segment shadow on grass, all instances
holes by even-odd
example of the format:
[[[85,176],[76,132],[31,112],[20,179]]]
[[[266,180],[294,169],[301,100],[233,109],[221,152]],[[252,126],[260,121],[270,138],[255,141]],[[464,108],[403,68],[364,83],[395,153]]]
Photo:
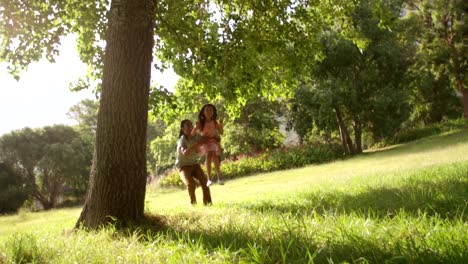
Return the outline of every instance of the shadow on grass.
[[[164,217],[152,215],[148,215],[146,226],[139,228],[139,232],[147,234],[141,237],[141,243],[149,243],[161,236],[180,245],[191,247],[193,251],[205,252],[205,254],[212,254],[229,249],[231,258],[227,262],[237,263],[325,263],[329,260],[339,261],[339,263],[349,261],[354,262],[359,259],[377,263],[387,260],[392,258],[392,254],[379,248],[377,244],[370,241],[364,241],[366,247],[360,247],[350,244],[339,244],[329,243],[328,245],[319,247],[316,243],[310,242],[297,234],[285,231],[281,232],[273,233],[267,236],[259,235],[251,230],[242,226],[233,224],[228,226],[215,226],[211,229],[207,230],[203,230],[193,229],[189,230],[179,227],[175,227],[168,225],[160,225]],[[432,255],[425,259],[435,259]],[[155,221],[153,226],[150,222]]]
[[[231,205],[246,209],[256,211],[261,213],[270,212],[301,214],[317,213],[322,214],[329,212],[344,214],[356,213],[373,218],[379,218],[392,217],[402,212],[408,215],[417,216],[423,213],[430,216],[437,215],[443,218],[452,219],[462,217],[465,222],[468,218],[463,212],[467,208],[468,198],[468,162],[462,162],[431,169],[416,172],[400,185],[396,187],[388,187],[368,188],[356,193],[348,193],[340,191],[329,190],[322,192],[317,189],[296,194],[293,198],[283,197],[277,202],[265,201],[248,204],[237,204]]]
[[[215,254],[229,249],[229,262],[234,263],[465,263],[466,256],[460,253],[462,249],[457,249],[447,252],[442,252],[420,248],[414,237],[392,241],[387,241],[391,246],[377,239],[352,231],[346,233],[339,239],[328,239],[321,241],[313,237],[308,237],[297,230],[289,230],[286,223],[280,232],[277,227],[272,228],[271,232],[260,234],[256,231],[234,223],[227,226],[214,225],[212,229],[204,230],[186,228],[167,225],[161,226],[161,217],[150,216],[145,229],[141,230],[147,235],[140,238],[142,243],[151,243],[163,236],[166,241],[171,241],[184,247],[189,247],[193,251],[203,254]],[[151,225],[151,219],[156,220],[154,226]]]

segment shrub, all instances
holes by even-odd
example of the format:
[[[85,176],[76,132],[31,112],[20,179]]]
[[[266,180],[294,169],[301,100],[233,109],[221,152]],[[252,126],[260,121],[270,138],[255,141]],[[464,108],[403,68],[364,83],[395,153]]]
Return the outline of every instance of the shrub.
[[[185,186],[181,179],[180,181],[179,171],[176,169],[172,169],[167,171],[166,172],[166,173],[161,176],[160,175],[160,179],[158,183],[161,187],[175,187],[184,188]]]
[[[374,145],[373,148],[378,148],[387,146],[391,145],[404,143],[420,139],[426,137],[431,136],[450,131],[468,128],[468,121],[461,119],[457,119],[453,120],[448,120],[444,122],[433,124],[428,126],[418,127],[414,127],[400,131],[391,137],[386,139],[379,143]]]
[[[269,172],[300,167],[311,164],[317,164],[337,159],[343,157],[344,152],[340,144],[333,143],[331,144],[318,144],[304,145],[292,148],[282,148],[264,152],[256,155],[248,156],[243,156],[236,160],[227,160],[222,163],[221,170],[224,179],[232,179],[246,176],[255,173]],[[171,186],[184,188],[184,184],[180,179],[177,169],[169,172],[159,180],[160,187],[167,187]]]
[[[285,136],[279,131],[279,126],[274,122],[268,127],[258,127],[247,125],[248,126],[235,123],[229,123],[225,125],[224,132],[222,138],[223,151],[226,156],[235,156],[244,153],[248,153],[256,151],[260,149],[275,148],[281,146]]]
[[[28,196],[27,190],[23,186],[20,180],[20,176],[10,167],[3,163],[0,163],[0,213],[13,213],[17,211],[21,207]]]
[[[2,188],[2,190],[0,193],[0,213],[15,213],[23,204],[27,198],[28,196],[25,192],[21,186],[11,186],[11,185],[6,188]]]
[[[429,136],[438,134],[442,132],[440,127],[438,126],[429,126],[427,127],[417,128],[399,132],[399,133],[395,134],[392,139],[393,144],[403,143],[412,141]]]

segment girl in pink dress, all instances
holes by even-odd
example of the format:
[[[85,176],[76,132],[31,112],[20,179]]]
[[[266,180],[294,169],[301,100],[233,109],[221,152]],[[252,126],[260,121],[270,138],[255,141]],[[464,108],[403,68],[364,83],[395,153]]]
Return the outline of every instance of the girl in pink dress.
[[[200,146],[199,151],[200,155],[205,155],[206,157],[205,163],[207,171],[207,178],[208,176],[207,186],[210,186],[212,184],[211,177],[211,162],[214,162],[218,183],[221,185],[225,184],[221,178],[220,166],[220,162],[218,156],[221,155],[222,149],[220,143],[220,136],[223,132],[223,124],[222,119],[217,122],[217,111],[214,105],[210,104],[205,104],[202,108],[199,114],[198,121],[196,125],[192,131],[192,135],[199,133],[201,137],[206,138],[205,143]]]

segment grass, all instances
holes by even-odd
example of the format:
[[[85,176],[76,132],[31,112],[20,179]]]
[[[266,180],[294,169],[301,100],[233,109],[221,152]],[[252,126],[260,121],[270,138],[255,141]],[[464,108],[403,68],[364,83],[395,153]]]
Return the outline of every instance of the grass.
[[[151,217],[148,224],[126,230],[117,230],[111,226],[96,232],[69,232],[80,212],[80,208],[64,209],[35,213],[22,212],[17,215],[0,217],[0,262],[31,263],[343,263],[468,263],[468,228],[466,211],[468,206],[468,130],[461,130],[367,153],[351,159],[321,165],[257,175],[230,181],[223,186],[216,185],[211,188],[214,204],[210,207],[198,206],[190,207],[187,193],[178,189],[168,190],[152,186],[148,188],[146,210]],[[197,197],[201,200],[201,190],[197,188]]]

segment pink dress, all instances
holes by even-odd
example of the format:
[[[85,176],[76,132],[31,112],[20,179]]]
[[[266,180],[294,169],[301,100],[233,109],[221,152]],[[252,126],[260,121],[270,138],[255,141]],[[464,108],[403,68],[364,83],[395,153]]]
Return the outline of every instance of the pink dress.
[[[210,122],[206,122],[204,128],[200,133],[202,137],[208,138],[207,142],[201,145],[199,151],[201,155],[204,155],[211,151],[216,153],[217,156],[221,155],[222,149],[219,141],[219,137],[217,134],[217,132],[219,128],[220,127],[218,123],[214,121],[208,121]]]

